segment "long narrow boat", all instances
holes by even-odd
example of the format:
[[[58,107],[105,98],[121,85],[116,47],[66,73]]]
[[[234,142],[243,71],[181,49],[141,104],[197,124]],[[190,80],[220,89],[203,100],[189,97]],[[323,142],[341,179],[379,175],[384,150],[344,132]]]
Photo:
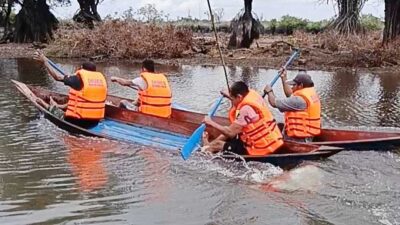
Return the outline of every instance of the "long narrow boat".
[[[59,127],[74,134],[80,134],[84,135],[139,143],[147,145],[154,145],[163,147],[169,149],[178,150],[186,141],[189,135],[199,126],[199,122],[192,122],[191,113],[180,110],[174,110],[174,116],[170,119],[166,119],[122,109],[109,105],[106,110],[106,118],[93,128],[86,129],[53,116],[49,111],[37,103],[35,99],[40,98],[48,102],[50,96],[61,102],[66,101],[66,96],[37,87],[27,85],[23,83],[13,80],[18,90],[23,94],[43,113],[45,117]],[[268,162],[278,166],[285,167],[294,165],[304,160],[313,160],[324,159],[341,151],[343,149],[334,147],[305,144],[290,142],[285,142],[284,146],[275,154],[266,156],[240,156],[248,161],[255,161]],[[208,129],[210,136],[216,137],[219,133],[213,129]],[[120,98],[112,96],[108,98],[109,103],[115,103]],[[240,159],[228,154],[225,158],[232,159]],[[224,121],[224,118],[218,118],[218,120]],[[202,114],[196,115],[198,117]]]
[[[400,146],[400,131],[376,131],[356,130],[334,129],[322,129],[321,135],[315,138],[313,144],[321,146],[324,145],[340,147],[344,148],[347,150],[389,150]],[[110,103],[106,108],[106,116],[114,120],[125,123],[132,123],[164,130],[171,132],[177,131],[184,135],[190,135],[198,126],[204,118],[204,114],[180,109],[173,109],[171,119],[168,120],[144,115],[138,112],[126,110],[115,107],[121,99],[130,100],[114,96],[108,96],[108,102]],[[53,92],[37,87],[28,86],[37,94],[40,94],[44,99],[50,95],[57,97],[61,101],[66,102],[66,96],[58,93]],[[224,117],[213,117],[216,121],[222,124],[228,125],[229,123],[228,119]],[[218,131],[207,128],[212,137],[216,136]],[[279,127],[283,127],[281,123]]]
[[[353,150],[366,151],[370,150],[379,151],[385,151],[400,147],[400,131],[374,131],[351,129],[341,129],[323,128],[320,135],[314,138],[313,142],[311,144],[322,146],[331,146],[344,148],[344,150]],[[129,122],[138,123],[171,131],[175,130],[175,126],[167,127],[162,123],[160,124],[150,121],[145,121],[140,118],[141,113],[133,111],[128,111],[122,110],[114,106],[122,99],[128,100],[127,99],[114,96],[109,96],[108,100],[114,104],[107,106],[107,116],[123,122]],[[190,135],[194,128],[185,122],[198,125],[204,118],[205,114],[190,111],[183,109],[173,109],[171,120],[175,122],[172,125],[177,121],[184,124],[184,127],[188,128],[186,135]],[[224,117],[213,117],[219,124],[229,125],[228,119]],[[279,124],[279,128],[283,129],[283,124]]]

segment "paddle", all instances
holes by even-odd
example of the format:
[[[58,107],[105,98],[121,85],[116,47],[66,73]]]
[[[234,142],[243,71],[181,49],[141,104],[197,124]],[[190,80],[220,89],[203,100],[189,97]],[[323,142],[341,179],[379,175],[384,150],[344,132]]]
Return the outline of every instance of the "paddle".
[[[47,57],[47,60],[51,66],[59,72],[64,76],[66,76],[66,74],[61,70],[62,69],[58,67],[57,64],[56,64],[49,59]]]
[[[188,159],[193,151],[198,148],[201,140],[202,135],[205,130],[206,126],[203,122],[201,125],[201,126],[196,129],[190,137],[186,143],[183,147],[181,151],[181,155],[184,160]],[[217,110],[217,109],[221,103],[223,98],[223,96],[222,96],[218,98],[213,107],[210,111],[209,110],[208,116],[213,116]]]
[[[299,53],[299,50],[297,49],[295,49],[293,53],[289,59],[285,64],[285,65],[282,67],[286,69],[287,66],[290,65],[290,64],[296,57]],[[278,70],[278,72],[272,81],[271,80],[270,86],[273,87],[273,86],[276,82],[280,76],[281,73]],[[264,93],[262,97],[264,98],[266,95],[266,93]]]
[[[188,159],[193,151],[199,147],[200,142],[202,135],[205,130],[206,126],[203,122],[201,126],[196,129],[183,147],[181,151],[181,155],[184,160]],[[225,63],[219,43],[218,36],[216,30],[214,21],[214,17],[209,0],[207,0],[209,10],[212,24],[212,26],[216,40],[216,43],[222,64],[224,71],[226,82],[229,91],[229,85]],[[208,114],[208,116],[212,117],[214,115],[218,108],[221,103],[224,96],[220,96],[217,100],[213,107]]]

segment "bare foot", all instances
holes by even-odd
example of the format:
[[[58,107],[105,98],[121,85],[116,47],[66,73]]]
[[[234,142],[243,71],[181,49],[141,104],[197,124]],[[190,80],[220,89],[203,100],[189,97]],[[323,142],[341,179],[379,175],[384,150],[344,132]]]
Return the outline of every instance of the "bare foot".
[[[212,153],[209,149],[210,146],[206,145],[207,146],[202,146],[200,149],[200,151],[204,153],[211,154]]]
[[[202,135],[202,138],[203,146],[208,146],[209,144],[209,135],[207,131],[204,131]]]
[[[106,100],[105,103],[106,105],[110,105],[115,106],[112,101],[108,100]]]
[[[54,100],[52,96],[50,96],[50,102],[49,100],[50,104],[50,105],[54,105],[57,106],[57,102]]]

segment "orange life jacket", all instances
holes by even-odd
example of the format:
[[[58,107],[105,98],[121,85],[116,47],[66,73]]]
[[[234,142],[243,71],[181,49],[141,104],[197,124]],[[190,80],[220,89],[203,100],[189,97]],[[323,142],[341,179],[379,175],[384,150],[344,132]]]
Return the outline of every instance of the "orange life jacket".
[[[139,111],[143,113],[157,116],[167,118],[171,116],[172,108],[171,110],[172,95],[170,87],[167,79],[164,74],[160,74],[145,72],[141,73],[141,77],[146,81],[147,85],[147,89],[145,90],[139,91]]]
[[[251,123],[244,127],[240,136],[245,145],[249,155],[267,155],[272,153],[280,147],[283,143],[283,138],[274,118],[271,113],[263,102],[264,102],[261,96],[254,90],[250,90],[250,91],[240,103],[237,107],[232,107],[229,113],[229,118],[232,124],[234,122],[239,111],[243,106],[247,105],[253,108],[259,116],[260,119],[256,122]]]
[[[321,112],[321,105],[320,100],[318,95],[313,87],[309,87],[298,90],[293,93],[294,96],[300,96],[306,101],[307,107],[304,111],[285,112],[285,132],[289,137],[304,138],[313,137],[319,135],[321,132],[321,122],[320,118]]]
[[[82,69],[81,69],[76,72],[77,77],[78,75],[82,82],[83,86],[81,90],[76,90],[70,87],[69,93],[69,97],[66,110],[65,117],[88,120],[99,120],[104,118],[105,108],[105,102],[107,95],[107,84],[105,79],[102,73],[98,72],[94,72]]]

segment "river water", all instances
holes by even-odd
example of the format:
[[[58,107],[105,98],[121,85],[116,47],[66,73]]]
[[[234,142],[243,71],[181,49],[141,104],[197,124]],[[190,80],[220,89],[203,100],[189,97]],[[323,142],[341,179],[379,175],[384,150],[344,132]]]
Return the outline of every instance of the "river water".
[[[226,162],[197,155],[184,162],[176,152],[102,139],[72,136],[56,127],[42,117],[31,103],[23,97],[11,83],[12,79],[66,93],[67,88],[48,77],[35,62],[25,59],[0,59],[0,125],[0,224],[237,224],[400,224],[400,149],[394,151],[342,152],[324,161],[308,162],[288,172],[268,164],[253,163],[249,164]],[[324,127],[337,127],[396,130],[400,119],[400,72],[376,74],[353,71],[339,71],[335,72],[309,71],[322,98]],[[171,66],[157,68],[167,74],[172,86],[175,101],[202,112],[207,112],[218,95],[218,91],[226,87],[222,68],[209,66]],[[270,82],[277,71],[258,68],[227,67],[230,81],[243,80],[256,90],[261,90],[265,84]],[[132,78],[138,76],[140,65],[116,64],[100,64],[97,68],[106,74],[108,79],[113,75]],[[110,83],[110,93],[133,98],[135,94],[133,90]],[[59,62],[64,70],[71,73],[78,64],[77,62]],[[279,81],[273,88],[279,97],[284,97]],[[225,115],[229,105],[225,102],[217,114]],[[273,109],[276,119],[282,121],[282,115]],[[293,78],[297,71],[289,71],[289,78]]]

